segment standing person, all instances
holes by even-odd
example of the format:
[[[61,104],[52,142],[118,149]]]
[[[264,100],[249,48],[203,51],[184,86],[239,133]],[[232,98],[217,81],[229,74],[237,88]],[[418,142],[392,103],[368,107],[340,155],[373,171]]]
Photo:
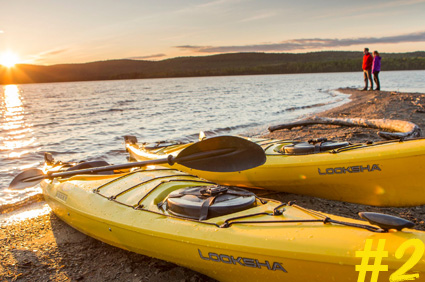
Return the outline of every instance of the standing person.
[[[362,65],[364,75],[365,87],[361,90],[367,90],[368,86],[368,81],[370,81],[370,86],[369,90],[373,90],[372,71],[372,64],[373,60],[372,56],[369,52],[369,50],[368,48],[364,48],[363,64]]]
[[[372,70],[373,78],[375,82],[376,85],[376,89],[374,90],[380,90],[380,83],[378,74],[379,74],[381,67],[381,57],[379,56],[379,52],[375,50],[373,53],[373,59]]]

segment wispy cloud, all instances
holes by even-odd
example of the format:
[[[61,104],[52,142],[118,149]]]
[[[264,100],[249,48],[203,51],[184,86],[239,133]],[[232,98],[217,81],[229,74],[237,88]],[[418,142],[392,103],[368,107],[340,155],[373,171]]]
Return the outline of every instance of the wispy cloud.
[[[45,52],[40,54],[40,55],[45,56],[52,56],[60,54],[65,52],[69,49],[55,49],[57,50],[53,50],[47,51]]]
[[[267,12],[260,14],[247,18],[244,19],[239,22],[250,22],[254,21],[261,20],[269,18],[276,16],[276,13],[274,12]]]
[[[400,16],[404,8],[416,9],[412,6],[424,4],[425,0],[402,0],[388,1],[383,2],[371,2],[366,5],[360,5],[356,2],[352,1],[350,7],[343,6],[343,9],[336,9],[338,10],[330,9],[327,11],[322,13],[318,13],[313,17],[317,20],[325,19],[329,18],[338,19],[363,19],[378,18],[378,16],[385,16],[387,17]],[[405,10],[404,13],[410,13],[411,11]],[[415,7],[420,10],[424,8],[421,7]]]
[[[408,6],[425,3],[425,0],[398,0],[394,1],[389,1],[385,3],[375,4],[376,8],[389,7],[397,7]]]
[[[66,48],[64,49],[57,49],[45,51],[34,55],[32,57],[30,60],[32,62],[42,62],[47,59],[51,59],[49,57],[55,56],[63,53],[68,51],[70,50]]]
[[[129,57],[125,59],[136,60],[141,60],[150,59],[166,57],[166,54],[160,53],[162,54],[157,54],[142,56]]]
[[[205,9],[209,9],[213,7],[217,7],[222,8],[225,6],[229,6],[233,4],[236,4],[242,2],[241,0],[214,0],[206,3],[204,3],[197,5],[197,8]]]
[[[204,3],[201,3],[201,1],[197,1],[200,3],[193,5],[184,6],[180,9],[171,11],[171,14],[194,14],[194,13],[198,14],[207,12],[208,13],[215,12],[220,11],[218,12],[224,13],[227,11],[233,11],[233,7],[237,6],[239,4],[245,0],[211,0],[213,1],[208,1]]]
[[[425,31],[419,32],[394,36],[380,37],[344,38],[346,39],[327,39],[317,38],[288,40],[276,43],[230,46],[202,46],[188,45],[176,46],[176,48],[204,53],[242,52],[292,51],[298,50],[321,49],[350,46],[354,45],[365,44],[388,43],[420,42],[425,42]]]

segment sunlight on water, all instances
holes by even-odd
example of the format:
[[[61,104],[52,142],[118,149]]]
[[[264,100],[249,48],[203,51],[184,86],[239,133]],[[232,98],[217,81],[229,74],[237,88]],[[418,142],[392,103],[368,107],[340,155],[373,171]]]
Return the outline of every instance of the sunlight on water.
[[[4,130],[8,130],[20,128],[23,121],[23,106],[19,92],[19,88],[15,85],[8,85],[4,87],[4,91],[3,95],[4,97],[3,101],[4,104],[2,108],[4,109],[3,114],[4,123],[2,123],[2,127]]]
[[[25,112],[19,87],[15,85],[7,85],[3,86],[2,101],[1,107],[2,121],[0,125],[1,131],[7,133],[1,136],[0,137],[0,150],[11,150],[19,148],[24,148],[35,142],[35,138],[31,137],[27,138],[29,133],[31,133],[31,126],[25,123]],[[13,151],[8,153],[9,158],[16,158],[22,156],[26,151],[16,152]]]
[[[8,85],[4,86],[4,91],[6,108],[8,108],[9,112],[18,111],[22,111],[22,102],[20,98],[18,86],[14,85]],[[17,110],[13,110],[14,107]]]

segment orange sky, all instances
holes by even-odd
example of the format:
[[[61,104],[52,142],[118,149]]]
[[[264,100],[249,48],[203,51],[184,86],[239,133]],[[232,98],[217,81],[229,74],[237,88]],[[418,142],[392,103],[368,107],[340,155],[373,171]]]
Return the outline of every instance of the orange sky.
[[[305,52],[327,50],[345,50],[360,51],[365,47],[382,52],[405,52],[425,50],[425,0],[396,0],[356,1],[326,0],[321,1],[307,0],[292,1],[282,0],[257,1],[228,0],[136,1],[94,0],[56,1],[48,0],[30,1],[16,0],[12,1],[0,0],[3,13],[0,20],[0,57],[7,52],[14,52],[21,63],[44,64],[77,63],[124,58],[158,60],[179,56],[194,56],[233,52]]]

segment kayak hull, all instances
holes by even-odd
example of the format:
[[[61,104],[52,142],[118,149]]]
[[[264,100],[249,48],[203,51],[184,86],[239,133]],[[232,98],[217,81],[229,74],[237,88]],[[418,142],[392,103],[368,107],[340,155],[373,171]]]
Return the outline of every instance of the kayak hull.
[[[188,172],[205,179],[225,185],[231,185],[264,189],[307,195],[334,200],[377,206],[415,206],[425,204],[425,139],[385,142],[367,145],[352,146],[348,149],[343,149],[314,154],[298,155],[286,155],[279,152],[282,147],[292,142],[277,140],[268,141],[257,139],[258,144],[264,143],[263,147],[266,152],[267,160],[264,165],[244,171],[220,173],[195,170],[176,164],[173,167],[179,170]],[[187,144],[168,147],[155,150],[149,150],[135,144],[127,143],[126,148],[131,157],[139,161],[160,158],[168,154],[177,155]]]
[[[386,240],[385,249],[390,255],[382,260],[382,264],[388,265],[389,271],[380,273],[380,278],[387,282],[390,275],[400,267],[415,250],[407,249],[402,260],[394,258],[395,251],[405,242],[415,238],[425,242],[425,233],[413,230],[393,231],[386,233],[378,233],[360,228],[320,222],[272,223],[244,223],[223,227],[223,222],[236,216],[268,213],[252,217],[257,221],[280,220],[316,220],[318,216],[296,206],[286,206],[282,215],[270,216],[272,210],[281,204],[272,200],[244,211],[202,221],[187,219],[173,216],[158,207],[158,202],[164,200],[169,193],[183,187],[199,186],[212,184],[177,171],[159,169],[112,176],[78,175],[65,180],[42,181],[41,186],[46,200],[56,215],[73,227],[90,236],[120,248],[175,263],[194,270],[221,281],[257,281],[265,279],[278,279],[282,281],[357,281],[358,273],[354,267],[361,263],[361,258],[356,257],[356,252],[364,249],[366,240],[372,239],[375,247],[380,238]],[[411,270],[425,276],[425,262],[422,258]],[[365,222],[328,215],[329,217],[351,223],[365,224]]]

